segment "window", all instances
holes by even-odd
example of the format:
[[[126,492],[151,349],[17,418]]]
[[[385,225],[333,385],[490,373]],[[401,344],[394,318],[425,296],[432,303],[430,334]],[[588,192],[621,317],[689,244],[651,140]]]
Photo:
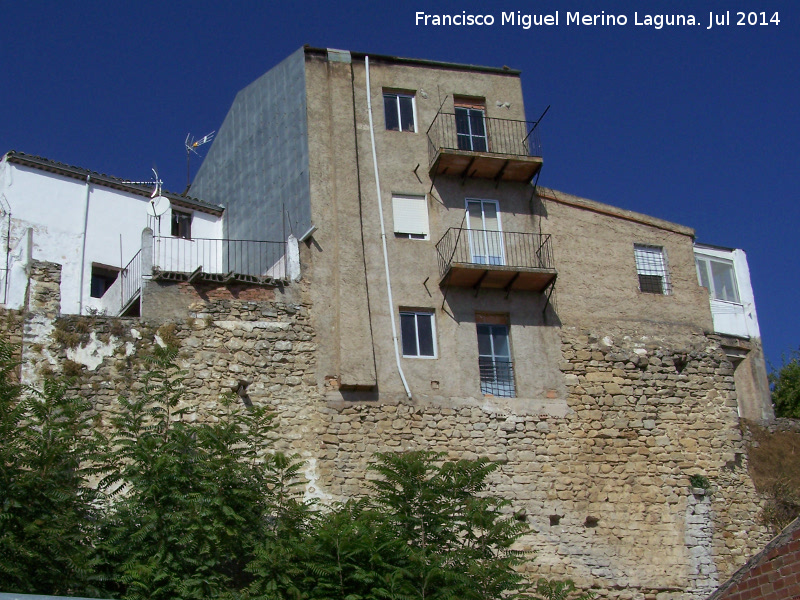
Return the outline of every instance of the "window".
[[[476,264],[505,265],[503,239],[501,228],[498,202],[493,200],[466,199],[466,204],[470,254],[471,262]]]
[[[416,239],[428,239],[429,235],[428,212],[426,197],[422,196],[405,196],[393,195],[392,199],[393,211],[393,219],[395,236]]]
[[[479,152],[488,152],[488,142],[485,121],[485,104],[482,100],[456,99],[454,103],[458,149]]]
[[[384,92],[384,101],[386,130],[416,132],[415,119],[415,103],[413,94],[396,92]]]
[[[191,225],[192,217],[191,213],[184,212],[173,209],[172,211],[171,230],[171,235],[177,237],[187,239],[191,239]]]
[[[400,311],[402,345],[403,357],[436,358],[435,341],[434,318],[433,312],[425,311],[409,311]]]
[[[92,265],[90,289],[90,296],[96,298],[102,298],[107,291],[113,284],[116,281],[119,271],[116,269],[105,267],[98,265]]]
[[[506,317],[494,315],[476,315],[477,328],[480,379],[481,393],[504,397],[515,397],[515,389],[513,363],[511,359],[509,337],[509,328]]]
[[[639,288],[641,292],[663,295],[667,295],[671,293],[671,288],[666,267],[666,263],[663,248],[655,246],[635,244],[634,247],[636,265],[639,282]]]
[[[731,261],[703,256],[696,256],[696,263],[699,282],[701,286],[707,288],[710,294],[713,299],[737,303],[740,303],[733,264]]]

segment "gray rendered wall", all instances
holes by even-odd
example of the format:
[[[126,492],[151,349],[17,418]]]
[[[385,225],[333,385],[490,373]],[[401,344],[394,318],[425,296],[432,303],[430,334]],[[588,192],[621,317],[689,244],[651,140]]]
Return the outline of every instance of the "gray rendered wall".
[[[191,192],[193,196],[225,206],[225,236],[230,239],[283,240],[284,228],[286,234],[302,235],[310,225],[307,129],[304,50],[301,48],[238,93],[213,143],[192,184]],[[284,226],[280,215],[284,209],[289,215]]]

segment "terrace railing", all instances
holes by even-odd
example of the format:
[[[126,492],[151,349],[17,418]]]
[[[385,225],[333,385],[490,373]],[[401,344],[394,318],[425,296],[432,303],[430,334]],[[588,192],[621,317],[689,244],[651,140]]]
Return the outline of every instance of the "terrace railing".
[[[284,279],[287,273],[286,242],[279,242],[248,240],[212,239],[199,238],[189,239],[173,237],[154,237],[153,270],[162,272],[193,273],[199,269],[206,274],[234,274],[262,278]]]
[[[427,132],[429,144],[429,160],[432,164],[439,150],[454,150],[527,157],[531,156],[538,157],[542,156],[541,146],[539,138],[538,122],[483,117],[481,124],[467,128],[463,122],[455,113],[439,113],[434,119]]]
[[[449,228],[436,245],[440,272],[440,276],[444,276],[453,264],[482,265],[523,269],[554,269],[551,237],[547,234],[466,229],[462,228]]]
[[[141,264],[141,257],[142,253],[140,249],[129,262],[121,271],[119,276],[121,279],[121,309],[125,309],[128,305],[136,296],[140,292],[142,279]]]

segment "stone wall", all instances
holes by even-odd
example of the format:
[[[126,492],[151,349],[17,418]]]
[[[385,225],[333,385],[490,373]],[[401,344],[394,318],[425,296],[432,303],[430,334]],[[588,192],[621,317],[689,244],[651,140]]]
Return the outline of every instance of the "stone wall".
[[[325,486],[337,498],[363,493],[367,465],[375,451],[429,449],[445,452],[451,458],[486,456],[503,464],[494,476],[495,492],[512,499],[514,512],[531,526],[532,534],[523,539],[525,549],[538,552],[531,574],[573,578],[582,585],[596,584],[610,596],[621,598],[702,598],[769,539],[758,519],[760,502],[747,472],[745,449],[738,424],[732,367],[719,347],[702,335],[674,339],[562,329],[562,366],[569,392],[567,415],[501,413],[478,406],[452,407],[367,403],[328,403],[324,412],[318,468]],[[711,481],[710,491],[697,495],[688,478],[701,474]]]
[[[603,325],[601,330],[562,328],[560,366],[568,392],[564,411],[515,410],[513,402],[504,404],[362,401],[332,400],[317,383],[316,338],[310,322],[312,311],[303,282],[286,288],[234,287],[175,283],[148,290],[151,297],[177,306],[170,320],[54,316],[54,298],[31,307],[25,317],[24,348],[28,377],[33,381],[53,372],[75,375],[82,393],[91,398],[103,427],[120,394],[136,393],[153,343],[179,344],[179,363],[186,372],[186,419],[215,419],[221,394],[234,390],[244,394],[250,403],[271,405],[276,415],[276,448],[299,454],[306,462],[306,496],[328,502],[365,494],[375,452],[425,449],[440,451],[450,458],[488,457],[502,464],[492,477],[493,491],[512,500],[512,511],[532,528],[519,545],[537,556],[525,569],[533,576],[573,577],[580,586],[598,586],[601,597],[658,600],[702,598],[769,540],[758,520],[760,502],[747,471],[747,457],[737,417],[732,366],[716,341],[696,333],[654,329],[639,333]],[[689,477],[703,474],[710,482],[709,490],[692,489]]]

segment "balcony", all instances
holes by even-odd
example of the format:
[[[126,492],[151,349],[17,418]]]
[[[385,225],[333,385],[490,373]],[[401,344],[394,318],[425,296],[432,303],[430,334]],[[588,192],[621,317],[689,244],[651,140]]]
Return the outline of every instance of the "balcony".
[[[449,175],[487,179],[528,182],[537,174],[542,165],[541,150],[537,122],[471,116],[470,118],[450,113],[438,113],[428,130],[430,175]]]
[[[154,279],[165,279],[181,281],[208,281],[222,283],[234,281],[259,284],[285,279],[287,270],[286,261],[286,244],[282,242],[222,239],[203,239],[199,238],[187,239],[176,237],[154,237],[153,241],[152,270]]]
[[[197,283],[204,282],[220,284],[241,283],[260,285],[278,285],[287,282],[298,267],[296,245],[290,249],[286,242],[220,239],[211,239],[150,236],[143,240],[143,246],[120,272],[120,276],[103,296],[99,308],[113,314],[134,316],[139,314],[141,292],[144,279]]]
[[[440,270],[440,285],[445,286],[515,290],[542,291],[556,280],[557,273],[553,265],[551,239],[549,235],[519,232],[507,232],[458,228],[450,228],[436,245]]]

